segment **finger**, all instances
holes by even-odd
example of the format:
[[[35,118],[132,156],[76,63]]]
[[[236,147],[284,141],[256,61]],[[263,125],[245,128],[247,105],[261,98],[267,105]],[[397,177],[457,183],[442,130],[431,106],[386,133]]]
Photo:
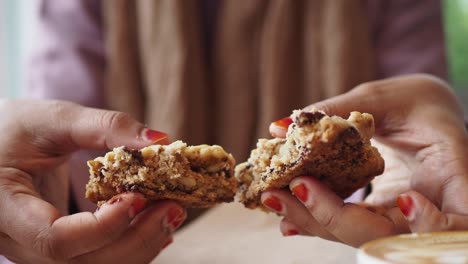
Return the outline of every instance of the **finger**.
[[[144,211],[139,216],[134,219],[131,226],[123,236],[118,241],[92,253],[80,256],[73,260],[77,263],[148,263],[158,255],[162,248],[171,242],[172,234],[182,223],[186,217],[186,211],[174,202],[164,201],[166,202],[159,202],[155,205],[150,207]]]
[[[295,195],[305,206],[311,215],[325,229],[339,240],[349,245],[358,246],[365,242],[379,237],[391,235],[399,233],[403,228],[399,226],[402,216],[400,210],[388,210],[385,216],[374,213],[358,205],[346,203],[338,196],[314,178],[310,177],[297,177],[290,184],[290,188]]]
[[[140,148],[150,144],[166,144],[169,142],[168,135],[165,133],[149,129],[144,126],[129,115],[124,113],[119,112],[99,110],[90,108],[85,108],[84,110],[77,113],[76,121],[72,122],[69,131],[68,131],[76,145],[82,148],[111,148],[123,145],[133,148]]]
[[[288,118],[285,118],[272,122],[269,127],[270,134],[274,137],[279,138],[285,138],[289,125],[293,123],[292,119],[290,117],[286,117]]]
[[[42,200],[27,189],[9,184],[14,187],[4,187],[1,192],[0,211],[9,213],[0,214],[0,228],[9,236],[20,244],[29,248],[33,248],[40,254],[55,259],[64,259],[97,249],[117,239],[128,227],[132,218],[143,208],[146,201],[141,194],[131,193],[123,194],[111,200],[96,213],[87,212],[61,217],[57,209],[50,204]],[[0,184],[5,184],[5,176]]]
[[[31,102],[38,110],[27,112],[19,116],[21,122],[25,127],[29,134],[35,137],[44,138],[43,143],[49,145],[53,141],[59,150],[72,151],[79,148],[98,149],[107,149],[123,145],[133,148],[140,148],[152,144],[160,143],[165,144],[169,142],[167,134],[157,131],[149,129],[129,115],[121,112],[96,109],[85,107],[72,103],[60,101],[33,101]],[[55,120],[45,130],[44,125],[49,120]],[[42,141],[36,139],[35,143],[41,143]],[[63,149],[70,145],[72,149]]]
[[[0,234],[0,255],[5,257],[14,263],[50,263],[50,261],[25,247],[19,244],[6,235]],[[0,261],[0,263],[4,263],[3,262]]]
[[[377,129],[393,118],[389,116],[396,113],[403,113],[405,109],[415,106],[408,103],[408,98],[413,98],[414,93],[421,97],[426,97],[426,100],[418,100],[422,102],[426,101],[430,103],[435,100],[440,102],[443,101],[453,104],[456,100],[453,93],[447,84],[440,79],[424,74],[413,74],[411,75],[402,76],[364,83],[352,89],[350,92],[316,103],[305,108],[306,109],[316,108],[322,110],[330,115],[337,115],[345,118],[353,111],[358,111],[372,114],[376,122]],[[453,113],[459,117],[463,112],[459,110]],[[406,89],[410,87],[413,89]]]
[[[87,108],[82,107],[82,109],[73,109],[73,119],[63,120],[64,124],[62,133],[69,134],[72,141],[81,148],[91,148],[96,149],[111,148],[123,145],[133,148],[140,148],[149,144],[165,144],[169,142],[167,134],[146,128],[141,123],[137,121],[129,115],[121,112],[100,110],[99,109]]]
[[[386,89],[381,89],[391,84],[394,80],[390,79],[386,79],[386,80],[363,84],[346,93],[318,102],[304,108],[305,110],[318,109],[323,111],[329,115],[335,115],[347,118],[350,112],[355,111],[359,111],[373,114],[373,115],[376,120],[381,120],[385,114],[385,111],[381,111],[382,107],[379,108],[379,104],[390,103],[381,99],[386,97]]]
[[[306,232],[301,230],[301,228],[295,224],[291,222],[285,218],[284,217],[280,223],[280,230],[284,237],[285,236],[306,235],[311,235]]]
[[[302,234],[305,234],[313,236],[318,236],[330,240],[337,241],[336,237],[335,237],[318,223],[311,215],[307,208],[286,190],[269,190],[262,193],[261,198],[262,204],[272,211],[284,216],[290,222],[299,227],[299,231],[303,230]]]
[[[436,205],[435,205],[425,197],[419,193],[411,190],[410,192],[400,195],[397,200],[398,206],[408,222],[412,232],[432,232],[437,231],[460,230],[464,230],[468,229],[468,216],[449,213],[444,213],[439,210]]]
[[[364,202],[357,202],[358,203],[354,203],[364,208],[373,213],[381,215],[385,215],[387,211],[387,208],[383,206],[379,206]]]

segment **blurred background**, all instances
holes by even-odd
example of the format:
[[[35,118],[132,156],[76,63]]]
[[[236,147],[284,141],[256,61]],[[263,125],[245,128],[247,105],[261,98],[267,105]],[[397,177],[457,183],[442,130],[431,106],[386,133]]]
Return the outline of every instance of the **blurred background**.
[[[16,97],[20,96],[22,87],[26,86],[25,67],[29,46],[35,42],[33,37],[34,28],[33,14],[35,6],[39,0],[0,0],[0,97]]]
[[[467,111],[468,101],[468,0],[443,0],[444,6],[444,18],[447,46],[447,53],[449,65],[450,77],[452,85],[461,99],[465,106],[465,111]]]
[[[26,84],[25,67],[29,46],[34,44],[34,26],[33,11],[35,6],[39,0],[0,0],[0,97],[17,97],[21,95],[21,90]],[[468,0],[444,0],[444,15],[447,45],[447,54],[449,62],[450,72],[450,80],[453,86],[466,105],[468,105]]]

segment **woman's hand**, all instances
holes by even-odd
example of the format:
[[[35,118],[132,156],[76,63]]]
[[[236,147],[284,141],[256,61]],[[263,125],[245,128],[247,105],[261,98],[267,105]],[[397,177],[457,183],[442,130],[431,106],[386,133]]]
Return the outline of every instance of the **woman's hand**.
[[[367,206],[346,203],[317,180],[306,176],[296,178],[290,184],[290,189],[296,197],[285,191],[273,190],[263,193],[261,201],[276,199],[282,206],[281,214],[285,216],[280,228],[284,234],[294,234],[313,235],[355,246],[379,237],[412,231],[418,232],[468,229],[468,139],[464,125],[463,112],[457,100],[446,84],[439,80],[426,75],[412,75],[363,84],[350,92],[313,105],[329,114],[345,117],[352,111],[359,111],[373,114],[376,121],[376,139],[387,165],[384,174],[376,178],[373,191],[366,201]],[[284,136],[284,127],[273,124],[270,129],[275,135]]]
[[[148,129],[127,115],[121,113],[87,108],[71,103],[56,101],[10,101],[0,103],[0,130],[2,134],[0,142],[0,254],[15,262],[24,263],[146,263],[153,259],[164,246],[172,240],[172,232],[179,227],[186,216],[185,210],[175,203],[167,201],[149,204],[141,194],[133,193],[125,193],[115,197],[103,205],[94,213],[86,212],[65,216],[53,205],[45,200],[37,187],[42,178],[49,176],[59,169],[74,151],[82,148],[99,149],[107,149],[121,145],[138,148],[157,142],[167,142],[167,135]],[[64,186],[57,186],[47,191],[61,193]]]

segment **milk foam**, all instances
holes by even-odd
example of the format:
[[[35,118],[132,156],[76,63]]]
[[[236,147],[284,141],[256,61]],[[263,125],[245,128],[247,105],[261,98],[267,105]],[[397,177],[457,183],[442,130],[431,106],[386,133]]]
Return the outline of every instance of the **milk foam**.
[[[438,233],[431,233],[415,235],[416,234],[397,236],[378,240],[367,243],[361,247],[358,253],[358,264],[402,263],[468,263],[468,232],[442,232]]]

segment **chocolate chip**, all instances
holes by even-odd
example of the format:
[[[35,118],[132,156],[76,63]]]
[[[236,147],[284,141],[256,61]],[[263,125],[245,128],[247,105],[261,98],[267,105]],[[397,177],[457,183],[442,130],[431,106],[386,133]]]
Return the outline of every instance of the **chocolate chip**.
[[[319,121],[326,115],[322,113],[317,111],[315,112],[301,112],[296,118],[295,123],[296,123],[298,127],[302,127],[306,125],[315,124],[319,122]]]
[[[124,146],[123,151],[131,155],[134,160],[139,164],[143,164],[143,157],[140,150],[130,149]]]
[[[349,145],[353,146],[353,148],[361,148],[363,145],[363,143],[360,135],[356,128],[351,126],[352,127],[349,127],[343,131],[342,131],[337,140],[337,142],[344,142]]]
[[[99,173],[98,178],[102,178],[101,179],[105,177],[103,173],[104,172],[102,171],[107,172],[107,169],[105,168],[101,168],[100,170],[99,168]]]

